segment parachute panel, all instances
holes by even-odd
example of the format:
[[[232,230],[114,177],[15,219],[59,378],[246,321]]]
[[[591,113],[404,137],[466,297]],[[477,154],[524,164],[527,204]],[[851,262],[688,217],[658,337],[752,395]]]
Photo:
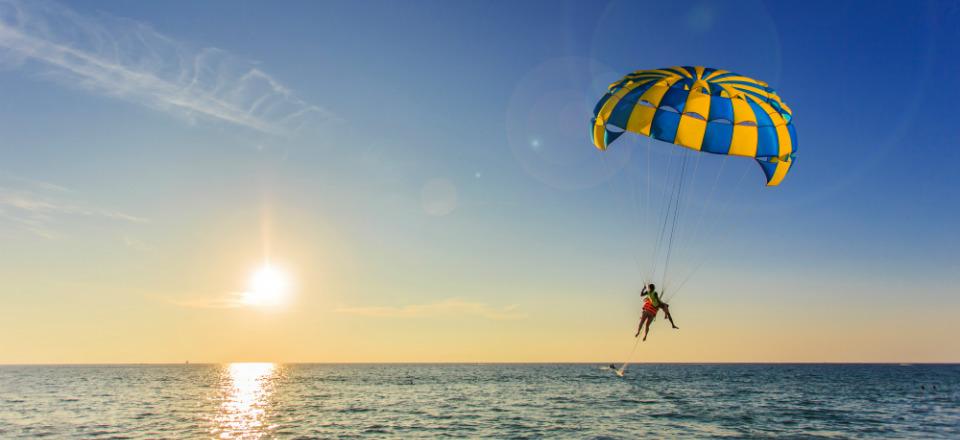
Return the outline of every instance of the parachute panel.
[[[634,71],[611,85],[608,92],[600,101],[594,111],[593,140],[596,147],[602,150],[624,133],[628,131],[695,150],[714,154],[740,156],[755,158],[766,175],[768,186],[778,186],[792,166],[798,144],[791,110],[767,83],[731,72],[700,66],[676,66],[668,68]]]

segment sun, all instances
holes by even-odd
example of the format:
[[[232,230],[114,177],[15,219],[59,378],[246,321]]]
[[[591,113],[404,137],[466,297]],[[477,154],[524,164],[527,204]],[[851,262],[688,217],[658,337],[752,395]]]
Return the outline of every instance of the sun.
[[[242,303],[251,306],[274,306],[283,304],[287,298],[290,292],[291,286],[290,278],[285,272],[278,268],[269,264],[265,264],[253,272],[250,278],[248,288],[242,295]]]

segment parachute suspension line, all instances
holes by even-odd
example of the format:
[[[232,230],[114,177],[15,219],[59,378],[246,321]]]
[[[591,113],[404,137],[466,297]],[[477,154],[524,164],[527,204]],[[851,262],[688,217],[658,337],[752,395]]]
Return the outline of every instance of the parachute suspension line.
[[[643,203],[641,216],[643,225],[640,232],[641,240],[637,247],[638,252],[646,256],[645,245],[648,246],[653,237],[651,235],[651,211],[652,183],[651,173],[652,169],[652,150],[653,148],[651,138],[646,137],[645,143],[646,147],[646,189],[643,198]],[[641,277],[642,284],[645,286],[652,282],[654,274],[648,272],[654,263],[652,259],[642,263],[643,265],[642,271],[645,276]]]
[[[672,255],[673,245],[679,217],[681,213],[681,200],[682,202],[686,182],[684,178],[686,173],[689,154],[685,152],[684,154],[678,186],[676,199],[673,206],[674,210],[673,214],[672,223],[667,243],[667,247],[663,274],[664,284],[663,290],[667,288],[669,271],[669,267]]]
[[[635,343],[625,361],[617,371],[618,376],[623,376],[624,373],[627,367],[632,361],[635,352],[638,347],[641,340],[638,336],[636,339]]]
[[[715,179],[704,203],[699,218],[694,227],[693,234],[688,242],[688,246],[693,243],[696,243],[700,236],[702,225],[710,206],[713,205],[715,191],[719,186],[719,182],[722,175],[729,156],[723,154],[723,157]]]
[[[666,190],[671,187],[671,190],[677,186],[670,186],[670,172],[672,165],[675,149],[670,149],[667,165],[664,169],[664,179],[666,183],[664,189],[660,207],[656,208],[659,212],[663,212],[663,215],[659,215],[654,218],[658,223],[651,227],[656,227],[657,233],[655,242],[651,256],[651,268],[650,273],[651,281],[656,278],[657,270],[657,258],[661,244],[663,233],[666,227],[667,215],[668,210],[664,207],[670,199],[671,192]],[[662,226],[658,226],[661,222],[659,221],[662,216]]]
[[[739,189],[750,169],[750,167],[744,167],[744,172],[741,174],[733,188],[731,195],[729,196],[721,207],[717,218],[724,218],[725,213],[731,205],[733,200],[739,192]],[[676,296],[686,284],[706,261],[707,259],[707,255],[703,255],[700,260],[671,294],[669,297],[671,299]]]
[[[692,173],[687,173],[691,176],[683,184],[683,193],[680,200],[682,201],[676,219],[676,225],[677,229],[674,234],[676,243],[672,245],[672,256],[667,257],[667,265],[678,257],[688,257],[687,250],[691,243],[696,243],[691,240],[690,226],[691,222],[689,213],[694,199],[703,192],[697,189],[696,185],[699,175],[699,167],[701,159],[704,155],[696,153],[689,152],[687,153],[695,155],[696,159]],[[671,275],[669,271],[665,269],[664,278],[664,293],[669,289],[673,289],[674,285],[675,275],[679,275],[679,273]],[[682,273],[686,265],[680,269]]]
[[[646,148],[647,152],[646,165],[647,170],[646,177],[646,190],[644,191],[633,174],[628,172],[630,183],[631,194],[633,195],[634,208],[636,215],[635,219],[641,226],[637,235],[633,237],[636,241],[632,244],[637,248],[633,255],[641,275],[641,280],[644,285],[648,284],[653,274],[646,271],[652,266],[652,261],[642,261],[641,252],[645,240],[653,237],[645,237],[646,233],[650,230],[651,180],[650,174],[651,170],[651,154],[652,147],[650,138],[646,138]]]
[[[682,234],[686,241],[678,251],[685,255],[689,254],[686,251],[695,243],[697,243],[703,230],[703,222],[709,209],[714,204],[714,194],[719,186],[719,182],[722,175],[729,156],[723,156],[723,159],[717,172],[716,176],[704,202],[698,220],[694,223],[693,230],[689,233]],[[679,274],[683,280],[682,285],[686,281],[695,269],[691,271],[683,274]]]
[[[687,164],[689,156],[685,152],[681,150],[682,159],[678,167],[680,170],[670,187],[672,192],[668,195],[668,201],[665,205],[663,226],[660,233],[660,243],[657,256],[657,263],[658,267],[661,262],[667,260],[670,253],[670,249],[673,245],[673,238],[675,235],[677,218],[680,213],[680,202],[683,197],[684,184],[687,171]],[[661,285],[666,275],[666,266],[660,274]]]
[[[652,277],[651,282],[655,281],[659,283],[658,272],[660,249],[662,242],[663,233],[667,210],[665,207],[672,198],[672,191],[676,188],[670,184],[673,176],[671,172],[672,166],[672,151],[670,156],[668,156],[668,168],[664,168],[662,172],[663,176],[662,191],[654,208],[655,214],[653,218],[653,223],[650,230],[652,243],[651,268],[651,273]]]
[[[621,191],[617,191],[614,187],[612,180],[617,172],[615,163],[608,159],[606,154],[600,154],[605,175],[609,176],[604,182],[617,206],[622,215],[618,218],[631,218],[628,196]],[[630,254],[640,268],[641,266],[641,258],[637,251]],[[626,172],[628,179],[632,177],[629,172]],[[643,277],[643,271],[641,267],[641,277]]]
[[[692,173],[689,182],[686,186],[684,198],[686,199],[680,210],[680,220],[678,220],[678,229],[676,235],[677,244],[673,246],[675,249],[674,253],[682,257],[686,256],[686,250],[688,246],[690,222],[688,219],[691,205],[696,195],[701,194],[697,189],[696,185],[699,174],[698,175],[699,167],[703,154],[687,152],[695,157],[695,161]],[[670,280],[665,280],[664,289],[668,286]]]
[[[666,207],[664,225],[662,233],[660,250],[664,255],[658,255],[658,259],[662,259],[666,263],[660,275],[662,285],[666,280],[670,256],[678,218],[680,211],[681,201],[684,195],[686,170],[688,166],[688,160],[689,156],[685,150],[680,150],[681,160],[678,166],[680,170],[671,186],[674,190]]]
[[[651,163],[652,159],[652,143],[651,138],[647,137],[646,141],[647,145],[647,171],[646,175],[647,179],[647,193],[645,201],[646,205],[645,209],[644,232],[650,231],[650,226],[651,194],[652,180],[651,175],[652,167]],[[652,280],[652,278],[644,281],[644,285],[648,285]],[[653,262],[652,259],[647,267],[652,266]],[[651,272],[650,277],[654,276]]]

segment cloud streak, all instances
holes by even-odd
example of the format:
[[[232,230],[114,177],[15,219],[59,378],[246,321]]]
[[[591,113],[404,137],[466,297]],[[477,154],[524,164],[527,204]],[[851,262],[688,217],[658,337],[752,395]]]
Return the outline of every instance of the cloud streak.
[[[450,318],[471,317],[492,320],[510,320],[523,319],[527,317],[526,313],[519,310],[517,305],[513,305],[497,308],[484,303],[465,301],[461,299],[453,298],[434,303],[426,304],[409,305],[398,307],[385,306],[369,307],[347,307],[335,309],[340,313],[352,315],[374,317],[405,318]]]
[[[70,199],[74,196],[69,189],[51,183],[17,178],[10,178],[0,175],[0,225],[6,223],[44,238],[53,239],[59,236],[54,226],[66,217],[89,217],[129,223],[148,223],[147,219],[122,212],[93,206]],[[16,186],[4,185],[5,182],[18,184]]]
[[[330,112],[297,98],[290,90],[252,63],[215,48],[190,49],[189,45],[159,33],[144,23],[102,15],[95,17],[81,15],[59,4],[43,1],[0,0],[0,64],[17,67],[34,68],[43,76],[67,85],[133,102],[195,121],[199,119],[216,120],[270,134],[288,135],[309,121],[334,119]]]
[[[164,299],[169,303],[179,307],[197,309],[233,309],[245,306],[242,301],[243,295],[242,291],[218,296],[196,297],[184,299]]]

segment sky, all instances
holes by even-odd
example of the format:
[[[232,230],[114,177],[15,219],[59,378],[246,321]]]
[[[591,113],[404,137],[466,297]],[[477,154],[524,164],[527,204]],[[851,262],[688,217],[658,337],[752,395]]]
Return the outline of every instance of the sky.
[[[698,172],[666,294],[680,331],[658,320],[631,360],[658,362],[959,362],[960,205],[955,103],[960,101],[960,5],[956,2],[432,2],[149,2],[93,1],[67,3],[0,0],[0,363],[227,362],[620,362],[631,352],[652,240],[642,194],[661,192],[677,147],[628,135],[603,153],[590,140],[591,109],[609,84],[632,70],[698,64],[732,70],[770,83],[792,108],[800,144],[797,163],[779,188],[765,188],[759,167],[745,158],[696,157]],[[274,305],[250,302],[251,278],[267,264],[288,284]]]

